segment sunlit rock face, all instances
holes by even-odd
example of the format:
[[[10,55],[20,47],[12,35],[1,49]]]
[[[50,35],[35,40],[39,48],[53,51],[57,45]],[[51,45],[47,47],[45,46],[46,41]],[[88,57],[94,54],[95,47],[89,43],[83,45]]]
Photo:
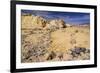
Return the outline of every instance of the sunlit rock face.
[[[25,15],[23,16],[22,17],[22,23],[21,21],[22,25],[22,28],[32,29],[37,28],[42,28],[46,26],[46,21],[43,17],[30,15]]]
[[[65,22],[63,20],[59,19],[55,19],[55,20],[48,21],[50,22],[47,24],[45,28],[48,29],[49,29],[53,30],[62,28],[66,27]]]

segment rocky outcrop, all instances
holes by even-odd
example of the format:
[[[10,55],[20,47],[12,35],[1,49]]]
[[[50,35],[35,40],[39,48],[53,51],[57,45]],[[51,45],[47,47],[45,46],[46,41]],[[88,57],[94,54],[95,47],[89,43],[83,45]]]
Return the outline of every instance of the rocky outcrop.
[[[82,47],[76,47],[71,49],[70,49],[68,53],[71,55],[72,55],[72,60],[79,60],[77,59],[82,60],[86,60],[90,59],[90,54],[89,56],[90,52],[90,49],[89,49]]]
[[[22,18],[22,24],[21,22],[22,26],[22,29],[26,29],[24,28],[31,29],[38,28],[42,28],[46,26],[46,21],[43,17],[30,15],[23,15]]]
[[[64,28],[66,27],[65,22],[63,20],[59,19],[58,20],[56,19],[57,20],[52,20],[47,24],[45,28],[48,29],[53,30],[57,29]]]
[[[65,22],[61,19],[57,19],[48,21],[42,17],[40,16],[26,15],[22,15],[22,24],[21,22],[22,26],[22,29],[26,29],[25,28],[29,29],[40,28],[44,28],[45,26],[45,29],[48,29],[52,30],[66,27]]]

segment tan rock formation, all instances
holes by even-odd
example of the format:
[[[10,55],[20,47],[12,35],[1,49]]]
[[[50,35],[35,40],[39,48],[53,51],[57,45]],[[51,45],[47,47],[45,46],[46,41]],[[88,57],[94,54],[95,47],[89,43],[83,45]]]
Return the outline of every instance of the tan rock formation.
[[[22,18],[22,23],[21,21],[22,25],[22,29],[26,29],[24,28],[31,29],[38,28],[42,28],[46,26],[46,20],[43,18],[39,16],[26,15],[23,15]]]
[[[52,20],[47,24],[45,28],[48,29],[57,29],[66,27],[66,26],[64,21],[60,19],[59,20],[55,19],[57,20]]]

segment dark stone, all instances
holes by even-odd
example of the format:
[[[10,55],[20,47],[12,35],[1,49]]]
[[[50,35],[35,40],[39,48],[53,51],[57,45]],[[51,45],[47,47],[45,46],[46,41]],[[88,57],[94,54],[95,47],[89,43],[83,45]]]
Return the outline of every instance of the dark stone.
[[[47,60],[51,60],[56,57],[56,53],[52,51],[48,57]]]
[[[74,57],[76,57],[81,56],[81,52],[85,53],[83,54],[90,53],[90,50],[83,47],[76,47],[70,50],[72,52],[70,54]]]

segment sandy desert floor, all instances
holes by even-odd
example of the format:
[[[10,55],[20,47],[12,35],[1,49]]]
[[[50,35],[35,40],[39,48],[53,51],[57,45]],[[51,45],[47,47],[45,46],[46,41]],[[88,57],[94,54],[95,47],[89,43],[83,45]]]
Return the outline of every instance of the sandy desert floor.
[[[22,29],[21,30],[22,31],[21,38],[22,38],[22,48],[21,48],[21,61],[22,63],[30,63],[30,62],[45,62],[45,61],[74,61],[74,60],[89,60],[90,59],[90,29],[89,26],[79,26],[79,25],[71,25],[71,26],[67,26],[65,23],[66,27],[54,28],[53,29],[46,29],[46,24],[44,24],[45,23],[45,20],[43,21],[43,19],[41,17],[38,17],[36,20],[33,21],[32,19],[34,19],[34,18],[32,18],[32,16],[22,16]],[[37,23],[37,26],[38,24],[44,24],[43,26],[42,25],[39,25],[39,27],[42,27],[42,28],[37,28],[36,26],[35,28],[31,28],[34,27],[33,24],[34,22],[35,21],[35,24]],[[38,22],[38,21],[40,21],[39,19],[41,19],[43,21],[43,23],[42,22]],[[30,27],[29,24],[31,24]],[[50,28],[52,28],[51,26]],[[37,20],[37,22],[36,21]],[[33,23],[32,22],[33,22]],[[56,25],[56,24],[55,24]],[[57,25],[58,26],[58,25]],[[26,26],[26,27],[25,27]]]

